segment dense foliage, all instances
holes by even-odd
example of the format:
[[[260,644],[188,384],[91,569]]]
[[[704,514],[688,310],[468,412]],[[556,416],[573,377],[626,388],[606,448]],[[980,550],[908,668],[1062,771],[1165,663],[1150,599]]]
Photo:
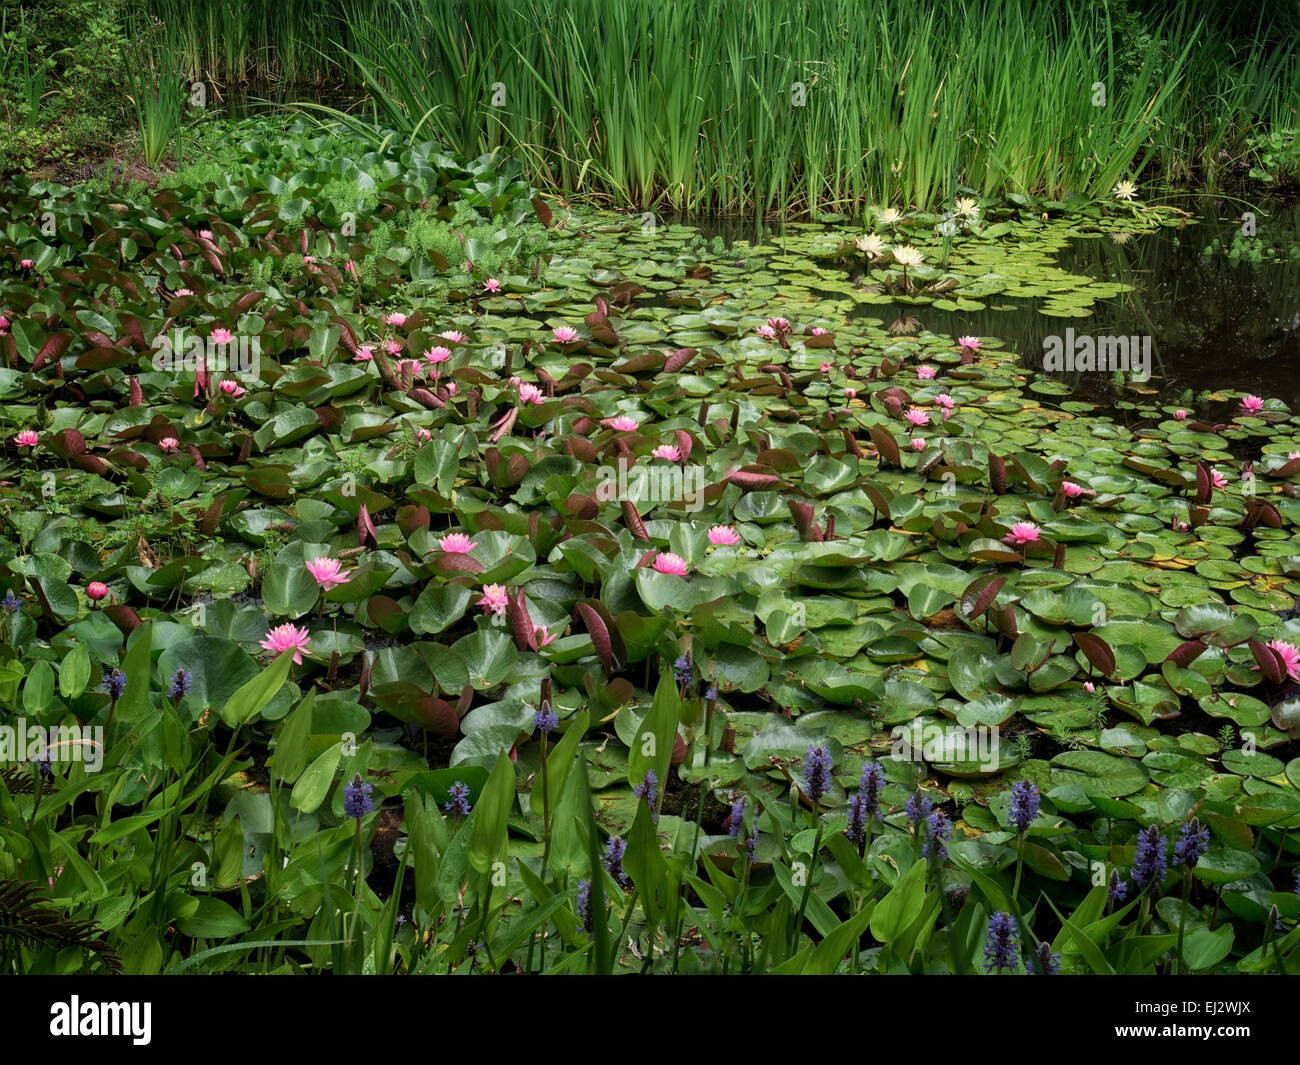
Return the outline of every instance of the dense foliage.
[[[998,338],[897,331],[860,308],[901,302],[972,314],[999,298],[1036,297],[1062,328],[1128,287],[1062,272],[1050,258],[1063,245],[1179,223],[1123,185],[1107,201],[962,195],[939,214],[876,206],[859,226],[800,224],[767,241],[704,242],[695,231],[538,198],[515,166],[445,154],[438,144],[258,122],[209,128],[190,162],[157,184],[14,179],[0,195],[0,395],[5,453],[0,490],[0,724],[68,730],[0,775],[0,951],[7,971],[263,971],[1281,972],[1297,968],[1300,699],[1298,420],[1282,401],[1215,391],[1185,410],[1140,387],[1113,413],[1047,375],[1028,375]]]

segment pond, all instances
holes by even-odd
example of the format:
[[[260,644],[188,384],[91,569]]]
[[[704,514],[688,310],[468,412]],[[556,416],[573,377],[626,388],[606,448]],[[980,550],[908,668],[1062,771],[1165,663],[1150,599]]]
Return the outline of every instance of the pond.
[[[1053,261],[1065,272],[1130,286],[1132,290],[1098,301],[1091,316],[1071,323],[1076,333],[1151,339],[1153,387],[1169,402],[1182,402],[1183,393],[1229,388],[1281,398],[1293,406],[1300,398],[1300,375],[1293,372],[1300,359],[1300,206],[1275,204],[1256,208],[1254,236],[1243,235],[1242,204],[1205,198],[1175,203],[1187,216],[1184,229],[1069,237]],[[1027,370],[1042,371],[1044,338],[1062,332],[1062,320],[1043,314],[1044,297],[1006,297],[980,310],[897,303],[859,303],[851,314],[875,319],[907,336],[922,333],[998,337]],[[736,219],[681,219],[709,238],[749,247],[760,257],[781,245],[786,228]],[[1075,397],[1112,405],[1116,399],[1109,372],[1053,373],[1054,379],[1069,385]]]

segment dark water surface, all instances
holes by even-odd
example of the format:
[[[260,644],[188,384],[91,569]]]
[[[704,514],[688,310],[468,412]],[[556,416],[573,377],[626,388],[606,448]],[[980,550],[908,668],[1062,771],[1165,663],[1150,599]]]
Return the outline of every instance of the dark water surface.
[[[911,315],[919,328],[955,336],[967,334],[998,338],[1019,354],[1025,368],[1041,369],[1045,337],[1073,328],[1076,334],[1151,337],[1152,385],[1174,401],[1186,390],[1236,389],[1300,405],[1300,205],[1256,207],[1256,236],[1284,260],[1250,263],[1248,255],[1232,262],[1228,254],[1241,227],[1242,203],[1202,199],[1179,204],[1192,216],[1184,229],[1163,229],[1118,243],[1108,236],[1073,239],[1056,260],[1062,269],[1103,281],[1119,281],[1133,286],[1133,291],[1098,303],[1092,316],[1076,318],[1047,317],[1039,312],[1040,300],[987,296],[988,308],[976,312],[948,311],[917,305],[860,304],[860,314],[889,321]],[[752,221],[717,219],[681,219],[706,233],[729,240],[779,237],[779,228],[757,229]],[[1078,398],[1104,399],[1111,394],[1109,373],[1054,375],[1075,386]]]

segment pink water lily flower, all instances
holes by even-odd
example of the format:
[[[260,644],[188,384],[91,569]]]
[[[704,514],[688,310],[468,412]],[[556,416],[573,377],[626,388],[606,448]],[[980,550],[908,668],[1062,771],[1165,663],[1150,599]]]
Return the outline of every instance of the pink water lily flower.
[[[913,425],[922,426],[930,424],[930,418],[927,412],[918,408],[910,408],[904,415],[905,420]]]
[[[768,339],[775,339],[777,335],[775,329],[769,325],[765,324],[757,327],[756,331],[757,335],[762,336]]]
[[[168,453],[175,452],[178,448],[179,442],[176,438],[168,436],[161,439],[158,443],[159,448],[163,451]]]
[[[449,395],[456,395],[458,388],[456,381],[447,381],[444,386]]]
[[[1225,476],[1220,471],[1214,470],[1211,473],[1211,480],[1213,488],[1222,490],[1226,490],[1228,482]]]
[[[222,392],[234,398],[237,398],[245,394],[247,390],[243,387],[239,385],[237,381],[228,379],[220,381],[218,387]]]
[[[232,340],[233,334],[228,330],[224,328],[216,328],[210,333],[210,337],[213,342],[219,345],[224,345]]]
[[[1018,522],[1013,525],[1009,534],[1004,540],[1020,545],[1040,540],[1040,529],[1035,523],[1027,522]]]
[[[388,354],[395,356],[401,352],[403,348],[403,344],[395,339],[390,339],[385,342],[385,348]]]
[[[474,264],[470,260],[465,260],[461,265],[462,270],[468,274],[472,275],[475,269]]]
[[[639,423],[633,418],[627,415],[620,415],[612,418],[606,419],[601,423],[610,428],[622,432],[632,432],[639,428]]]
[[[948,393],[941,393],[934,397],[935,403],[946,410],[951,411],[955,404],[955,400]]]
[[[960,348],[974,352],[980,348],[982,342],[980,338],[973,336],[962,336],[957,338],[957,342]]]
[[[509,603],[509,597],[505,587],[497,584],[483,586],[484,594],[477,604],[483,607],[485,614],[494,613],[499,617],[504,617]]]
[[[407,319],[405,314],[398,312],[388,314],[383,320],[386,324],[399,327],[404,325]]]
[[[438,364],[449,360],[451,356],[451,350],[443,346],[434,346],[424,353],[424,357],[430,364]]]
[[[1073,499],[1089,493],[1089,490],[1074,482],[1066,480],[1062,482],[1061,486],[1062,490],[1067,497]]]
[[[1084,682],[1083,685],[1084,689],[1090,693],[1096,692],[1095,683],[1091,682]]]
[[[1274,639],[1265,645],[1278,654],[1282,660],[1288,676],[1293,681],[1300,680],[1300,648],[1288,642]]]
[[[818,336],[827,335],[829,331],[821,327],[813,327],[811,330],[811,335]]]
[[[477,542],[471,541],[470,537],[462,533],[452,533],[441,538],[438,543],[440,550],[446,553],[461,554],[468,554],[479,546]]]
[[[88,598],[93,601],[97,601],[106,597],[109,593],[108,586],[102,582],[96,581],[92,581],[87,585],[86,592]]]
[[[424,428],[418,428],[416,431],[417,440],[421,442],[430,442],[432,438],[432,433],[430,429]]]
[[[560,632],[550,633],[547,626],[534,627],[534,635],[539,647],[543,647],[547,646],[560,636]]]
[[[176,290],[175,297],[190,296],[194,295],[193,291],[187,288],[181,288]]]
[[[24,269],[32,269],[34,266],[34,260],[28,259],[24,259],[20,261],[20,267]]]
[[[1264,401],[1261,397],[1254,395],[1247,395],[1241,401],[1241,406],[1246,413],[1257,413],[1264,407]]]
[[[832,363],[825,361],[819,365],[819,371],[824,374],[829,373],[832,368]]]
[[[1176,409],[1173,414],[1174,419],[1179,421],[1184,420],[1188,417],[1188,412],[1184,409]]]
[[[545,402],[545,395],[539,387],[530,383],[520,383],[518,387],[521,402],[527,404],[541,404]]]
[[[718,546],[735,546],[741,542],[741,537],[731,526],[717,525],[710,528],[708,532],[708,540],[711,545]]]
[[[498,279],[490,278],[484,282],[484,291],[492,293],[498,293],[501,289],[501,284]]]
[[[1300,459],[1300,451],[1293,451],[1288,453],[1288,460]]]
[[[373,345],[364,345],[359,347],[357,353],[354,357],[354,361],[369,361],[373,360]]]
[[[678,447],[670,445],[660,445],[655,448],[652,453],[653,457],[664,459],[673,462],[677,462],[681,460],[681,454]]]
[[[14,441],[17,447],[22,447],[35,448],[39,443],[39,436],[34,430],[24,430],[15,435]]]
[[[689,567],[685,559],[675,554],[665,552],[657,555],[652,565],[655,570],[668,575],[685,576],[689,573]]]
[[[857,395],[856,389],[851,388],[844,388],[844,394],[846,401],[853,400]]]
[[[311,633],[304,627],[300,629],[291,623],[285,623],[270,630],[265,639],[260,642],[261,648],[278,654],[293,650],[293,664],[298,665],[302,664],[302,652],[310,653],[309,641]]]
[[[918,437],[910,439],[910,446],[913,451],[920,452],[924,450],[926,446],[926,442],[925,438]]]
[[[935,368],[927,365],[917,366],[916,373],[917,379],[926,380],[935,379],[937,372]]]
[[[213,240],[214,236],[213,232],[209,229],[203,229],[198,232],[198,236],[203,239],[209,240],[209,241]]]
[[[465,342],[466,338],[464,334],[455,330],[448,330],[439,334],[440,338],[455,343],[461,343]]]
[[[351,578],[342,572],[342,563],[338,559],[318,557],[305,563],[307,569],[320,585],[327,591],[338,585],[347,584]]]
[[[553,335],[556,342],[567,343],[578,340],[578,333],[576,329],[568,326],[561,326],[553,329]]]

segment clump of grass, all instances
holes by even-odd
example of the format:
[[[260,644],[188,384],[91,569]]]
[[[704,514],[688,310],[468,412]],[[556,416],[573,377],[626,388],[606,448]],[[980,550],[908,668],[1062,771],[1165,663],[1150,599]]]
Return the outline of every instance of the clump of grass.
[[[986,195],[1107,196],[1119,178],[1148,171],[1175,180],[1216,174],[1221,153],[1295,108],[1300,92],[1294,69],[1294,40],[1259,27],[1227,42],[1209,29],[1207,3],[1189,3],[1167,17],[1136,17],[1123,5],[1071,5],[1060,12],[1014,0],[988,0],[947,13],[893,0],[815,0],[799,5],[763,0],[718,11],[703,3],[616,5],[593,35],[586,3],[576,0],[513,4],[507,20],[494,7],[453,0],[420,0],[378,13],[361,1],[347,7],[349,64],[369,91],[378,122],[412,137],[435,137],[467,156],[505,148],[542,184],[614,199],[629,207],[758,211],[840,210],[870,202],[936,207],[961,183]],[[1211,122],[1205,116],[1207,96],[1215,101]]]

